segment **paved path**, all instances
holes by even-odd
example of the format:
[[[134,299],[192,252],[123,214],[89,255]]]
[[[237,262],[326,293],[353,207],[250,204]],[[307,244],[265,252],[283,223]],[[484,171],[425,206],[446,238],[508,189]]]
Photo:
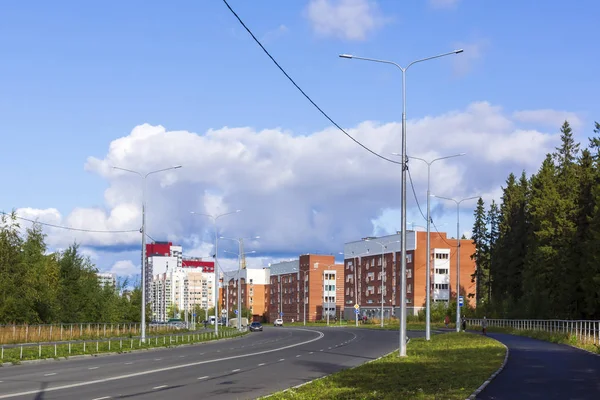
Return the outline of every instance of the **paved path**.
[[[497,400],[537,399],[584,400],[600,400],[600,356],[593,355],[566,345],[560,345],[524,337],[490,332],[489,336],[505,344],[510,350],[508,361],[504,369],[479,395],[476,399]]]
[[[145,351],[126,354],[65,360],[0,368],[0,399],[43,399],[80,400],[129,398],[142,399],[251,399],[302,383],[374,359],[395,349],[398,345],[398,335],[396,331],[383,331],[366,329],[300,328],[275,328],[265,326],[264,332],[255,332],[239,338],[168,349]],[[408,332],[411,337],[422,336],[420,332]]]

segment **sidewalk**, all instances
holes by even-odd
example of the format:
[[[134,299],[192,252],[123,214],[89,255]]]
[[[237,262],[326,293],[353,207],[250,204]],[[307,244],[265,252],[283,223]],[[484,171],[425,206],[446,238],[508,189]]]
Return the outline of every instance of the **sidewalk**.
[[[503,371],[478,395],[477,399],[495,400],[536,399],[560,399],[595,400],[600,399],[600,356],[595,355],[564,345],[555,344],[525,337],[496,333],[491,333],[487,335],[505,344],[510,350],[508,361]]]

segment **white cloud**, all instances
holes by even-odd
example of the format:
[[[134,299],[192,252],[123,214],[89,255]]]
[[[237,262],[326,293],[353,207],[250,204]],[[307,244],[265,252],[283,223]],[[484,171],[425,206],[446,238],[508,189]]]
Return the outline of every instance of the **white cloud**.
[[[444,9],[453,8],[457,6],[460,1],[461,0],[429,0],[429,3],[432,7],[440,9]]]
[[[121,277],[127,277],[136,275],[141,273],[141,269],[139,265],[135,265],[132,261],[128,260],[120,260],[115,262],[109,271],[110,272],[116,274]]]
[[[88,158],[86,169],[107,179],[108,187],[104,194],[105,208],[78,208],[66,216],[53,209],[18,209],[20,215],[45,222],[89,229],[136,230],[141,226],[141,181],[138,176],[111,169],[115,165],[145,172],[179,164],[184,168],[152,175],[147,179],[147,232],[155,240],[169,240],[184,245],[184,254],[207,257],[213,253],[214,229],[211,219],[189,214],[192,210],[200,213],[219,214],[239,209],[243,211],[218,219],[219,235],[239,238],[260,235],[260,240],[244,242],[246,251],[256,250],[256,257],[248,258],[248,265],[265,266],[270,260],[315,251],[337,254],[345,242],[376,233],[392,232],[399,228],[400,167],[378,159],[357,146],[336,129],[328,128],[308,136],[301,136],[279,129],[223,128],[200,134],[186,131],[168,131],[163,127],[144,124],[134,128],[130,134],[112,141],[104,158]],[[438,195],[459,198],[482,194],[487,203],[491,198],[499,199],[501,186],[510,172],[519,174],[523,168],[535,173],[545,154],[558,144],[556,133],[521,129],[518,120],[498,107],[485,102],[472,103],[465,109],[408,121],[408,155],[429,159],[465,152],[467,156],[436,162],[431,169],[431,192]],[[75,241],[92,250],[107,251],[106,246],[120,246],[121,250],[138,251],[141,237],[139,232],[113,234],[91,233],[45,228],[51,246],[64,248]],[[388,155],[400,147],[400,123],[394,122],[380,124],[367,121],[347,130],[351,135],[382,155]],[[421,208],[425,212],[427,181],[427,169],[424,163],[412,160],[409,167]],[[238,268],[236,258],[223,258],[221,250],[237,251],[237,243],[219,241],[220,262],[228,269]],[[408,223],[425,225],[408,188]],[[453,218],[455,209],[447,204],[432,204],[434,219],[445,212]],[[132,258],[133,264],[115,263],[113,269],[133,271],[139,260]],[[444,221],[436,219],[436,223],[441,230]],[[465,204],[465,212],[473,207]]]
[[[390,21],[388,18],[384,17],[375,1],[367,0],[311,0],[307,8],[307,16],[310,21],[315,32],[322,36],[331,36],[351,40],[365,40],[369,34],[380,28]]]
[[[484,38],[480,38],[476,40],[468,42],[457,42],[454,44],[454,48],[464,50],[464,52],[452,58],[455,75],[461,76],[466,74],[473,70],[477,64],[480,62],[490,45],[490,41]]]
[[[574,112],[546,109],[541,109],[539,110],[529,110],[515,111],[513,114],[513,118],[521,122],[530,123],[547,127],[557,129],[567,120],[573,129],[579,129],[582,125],[582,121],[578,114]]]

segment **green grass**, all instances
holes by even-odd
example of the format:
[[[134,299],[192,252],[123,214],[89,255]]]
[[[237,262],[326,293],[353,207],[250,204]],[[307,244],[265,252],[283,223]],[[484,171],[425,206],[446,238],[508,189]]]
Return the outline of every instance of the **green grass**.
[[[349,370],[345,370],[322,379],[310,383],[299,388],[277,393],[269,397],[270,400],[291,399],[307,400],[312,399],[386,399],[394,400],[409,399],[433,399],[464,400],[494,373],[501,365],[504,359],[506,350],[500,343],[488,337],[467,333],[449,333],[432,336],[431,341],[427,342],[423,339],[412,339],[408,345],[406,358],[399,358],[396,351],[380,359]]]
[[[505,333],[513,335],[523,336],[558,344],[564,344],[573,346],[595,353],[600,354],[600,346],[590,343],[585,343],[582,341],[577,339],[577,337],[568,333],[549,332],[536,330],[519,330],[511,328],[492,327],[488,327],[486,331],[490,332]],[[469,329],[481,330],[481,327],[477,325],[469,326]]]
[[[104,341],[90,341],[86,343],[67,343],[62,342],[55,345],[43,345],[23,346],[21,351],[21,346],[9,348],[3,348],[0,363],[10,363],[17,364],[24,360],[28,360],[57,358],[66,358],[77,355],[91,355],[110,352],[123,353],[139,350],[155,348],[165,348],[183,345],[200,343],[225,338],[230,338],[244,335],[248,332],[238,332],[237,330],[228,328],[222,328],[219,332],[219,336],[215,337],[214,332],[198,333],[194,333],[151,337],[147,337],[146,343],[142,343],[138,337],[130,338],[117,338]]]

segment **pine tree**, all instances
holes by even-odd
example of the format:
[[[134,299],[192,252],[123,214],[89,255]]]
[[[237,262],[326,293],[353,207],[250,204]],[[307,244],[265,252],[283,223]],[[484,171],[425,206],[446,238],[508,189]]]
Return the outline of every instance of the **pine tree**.
[[[476,282],[476,305],[481,306],[481,301],[484,297],[484,289],[487,285],[489,274],[489,245],[488,241],[489,237],[487,226],[485,206],[483,199],[479,197],[474,214],[475,220],[472,232],[472,240],[475,247],[475,253],[470,256],[475,261],[476,269],[472,277],[472,282]]]
[[[496,202],[493,199],[486,217],[486,222],[489,227],[488,233],[489,271],[488,270],[489,276],[487,288],[487,298],[488,304],[491,304],[491,296],[493,283],[492,282],[493,273],[492,271],[496,264],[495,259],[495,250],[499,235],[500,211]]]

